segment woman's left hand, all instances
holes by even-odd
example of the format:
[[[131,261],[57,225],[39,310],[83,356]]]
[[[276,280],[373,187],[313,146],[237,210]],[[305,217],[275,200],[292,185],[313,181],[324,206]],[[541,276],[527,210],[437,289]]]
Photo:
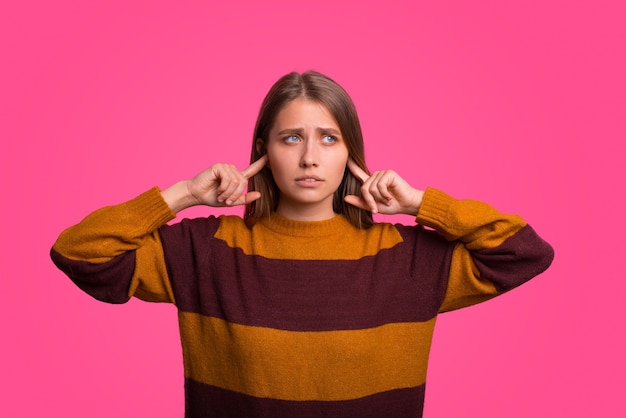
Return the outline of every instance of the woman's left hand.
[[[393,170],[376,171],[370,176],[364,171],[349,157],[347,165],[352,174],[361,181],[362,185],[361,189],[362,197],[351,195],[345,197],[346,202],[362,209],[370,211],[375,214],[377,213],[386,214],[405,214],[415,216],[419,210],[424,192],[413,188]]]

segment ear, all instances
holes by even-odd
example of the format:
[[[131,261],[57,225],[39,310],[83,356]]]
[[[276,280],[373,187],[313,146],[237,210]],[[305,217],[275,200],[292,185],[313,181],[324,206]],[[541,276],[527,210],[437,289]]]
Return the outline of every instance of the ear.
[[[255,143],[257,154],[258,152],[261,156],[262,155],[264,154],[264,150],[265,142],[263,139],[259,138],[256,139],[256,145]]]
[[[260,138],[257,138],[255,146],[256,146],[256,150],[258,154],[262,156],[266,154],[266,145],[264,140]],[[266,165],[266,167],[271,170],[270,162],[269,161],[269,156]]]

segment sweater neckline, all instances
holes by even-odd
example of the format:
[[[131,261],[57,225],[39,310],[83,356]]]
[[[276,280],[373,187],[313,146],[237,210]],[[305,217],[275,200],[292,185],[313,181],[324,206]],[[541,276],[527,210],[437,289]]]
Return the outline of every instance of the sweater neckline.
[[[269,216],[261,219],[260,222],[266,228],[274,232],[290,236],[309,237],[315,237],[326,236],[339,233],[345,233],[347,228],[350,228],[351,224],[343,215],[336,215],[332,218],[326,220],[316,221],[299,221],[289,219],[273,211]]]

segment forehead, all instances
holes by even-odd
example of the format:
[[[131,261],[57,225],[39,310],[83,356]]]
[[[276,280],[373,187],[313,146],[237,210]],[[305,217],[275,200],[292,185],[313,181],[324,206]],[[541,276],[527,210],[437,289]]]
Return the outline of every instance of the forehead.
[[[277,115],[273,128],[304,128],[308,127],[317,128],[322,127],[339,129],[337,122],[327,107],[320,102],[304,98],[298,98],[286,104]]]

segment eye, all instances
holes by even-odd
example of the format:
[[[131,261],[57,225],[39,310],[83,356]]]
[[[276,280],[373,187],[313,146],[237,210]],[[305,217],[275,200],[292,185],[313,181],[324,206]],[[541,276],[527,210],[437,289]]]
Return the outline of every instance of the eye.
[[[301,139],[296,135],[288,135],[283,138],[283,141],[286,143],[295,143],[299,141]]]
[[[337,142],[337,138],[335,136],[326,134],[322,136],[322,142],[329,144],[331,144]]]

